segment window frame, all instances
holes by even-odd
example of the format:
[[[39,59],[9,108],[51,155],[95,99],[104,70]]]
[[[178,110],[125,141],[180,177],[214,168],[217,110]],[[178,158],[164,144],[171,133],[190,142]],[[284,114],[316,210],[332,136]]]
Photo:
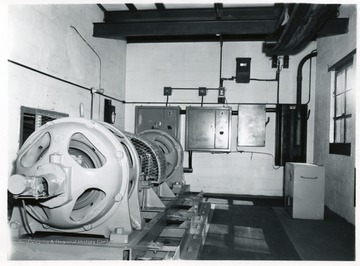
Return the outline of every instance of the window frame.
[[[337,81],[337,77],[342,71],[346,72],[342,74],[345,75],[345,82],[347,82],[347,70],[351,65],[355,71],[354,56],[355,52],[356,54],[356,49],[354,50],[328,69],[329,72],[331,72],[331,80],[332,84],[331,89],[331,113],[330,134],[332,133],[334,135],[330,136],[329,151],[330,154],[335,154],[351,156],[351,140],[348,139],[347,124],[347,120],[352,118],[352,113],[349,113],[347,109],[347,102],[350,93],[354,88],[348,89],[346,83],[344,90],[339,93],[337,93],[338,86]],[[343,120],[343,127],[344,133],[343,142],[337,142],[337,125],[336,121],[340,121],[338,120]],[[341,95],[344,95],[344,112],[337,115],[337,101]]]

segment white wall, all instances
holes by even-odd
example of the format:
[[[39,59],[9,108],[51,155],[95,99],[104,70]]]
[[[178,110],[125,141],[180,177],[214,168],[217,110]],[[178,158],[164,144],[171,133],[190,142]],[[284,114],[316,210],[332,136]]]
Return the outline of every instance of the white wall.
[[[8,14],[9,24],[9,44],[8,59],[88,88],[92,87],[99,88],[99,60],[93,52],[70,26],[74,26],[88,42],[100,56],[102,63],[102,70],[101,87],[105,89],[105,94],[118,98],[123,99],[125,94],[125,67],[126,45],[125,41],[92,38],[93,27],[91,23],[103,20],[103,13],[96,4],[90,5],[10,5]],[[8,128],[9,140],[9,166],[15,159],[19,144],[20,114],[20,107],[25,106],[67,113],[72,117],[79,117],[79,104],[84,103],[85,118],[90,118],[90,92],[77,87],[40,74],[8,62],[8,66],[9,116],[10,123]],[[94,104],[94,119],[103,120],[103,105],[104,97],[96,96]],[[117,108],[117,117],[116,126],[123,129],[124,123],[124,109],[123,105],[113,100],[112,104]],[[100,113],[98,112],[99,100],[100,98]]]
[[[341,35],[323,38],[318,39],[318,57],[316,69],[317,69],[316,96],[315,140],[314,151],[314,159],[316,163],[325,166],[326,179],[325,186],[325,203],[328,207],[354,224],[355,220],[354,193],[355,144],[356,135],[355,130],[355,109],[351,119],[354,127],[349,132],[351,139],[351,156],[329,154],[329,138],[330,116],[331,82],[331,76],[327,69],[340,60],[356,48],[356,7],[353,5],[343,5],[340,9],[340,17],[350,17],[349,28],[349,33]]]
[[[127,44],[126,83],[126,101],[134,102],[151,101],[161,102],[165,105],[166,98],[163,94],[163,86],[180,87],[199,87],[204,86],[210,88],[219,86],[219,69],[220,47],[219,43],[155,43],[151,44]],[[240,194],[275,196],[281,196],[283,184],[283,169],[273,170],[273,157],[266,155],[231,152],[233,153],[227,154],[193,153],[193,164],[194,172],[185,176],[187,183],[191,185],[191,191],[203,191],[213,193]],[[262,53],[262,42],[225,42],[223,48],[223,77],[230,77],[235,75],[236,57],[251,57],[251,78],[274,79],[276,70],[271,68],[271,60]],[[276,103],[276,82],[252,81],[248,84],[239,84],[232,81],[225,81],[227,101],[233,103]],[[280,85],[280,103],[296,103],[296,74],[299,61],[315,48],[315,43],[311,43],[302,53],[290,57],[290,69],[282,69]],[[275,113],[266,113],[270,120],[266,130],[266,146],[262,148],[243,149],[274,154],[275,132]],[[195,102],[198,107],[201,100],[197,91],[184,91],[174,90],[169,102]],[[135,110],[135,104],[126,104],[125,130],[134,132]],[[313,131],[314,117],[310,115],[308,135],[308,163],[313,161]],[[307,102],[308,94],[308,84],[309,62],[304,65],[303,80],[303,102]],[[237,117],[233,115],[232,122],[232,151],[236,151]],[[208,95],[204,99],[205,103],[217,103],[217,91],[208,91]],[[182,115],[182,142],[184,145],[185,125],[185,119]],[[308,107],[313,110],[313,99]],[[231,105],[232,109],[237,111],[237,105]],[[182,104],[180,108],[185,109],[186,105]],[[187,160],[185,156],[185,166],[187,166]],[[312,76],[315,77],[315,71]]]

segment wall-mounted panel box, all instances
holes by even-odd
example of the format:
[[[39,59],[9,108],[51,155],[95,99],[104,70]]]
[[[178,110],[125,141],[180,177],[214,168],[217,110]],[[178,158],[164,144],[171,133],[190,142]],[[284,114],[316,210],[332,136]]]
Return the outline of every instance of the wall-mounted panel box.
[[[186,127],[185,146],[185,150],[190,151],[217,152],[230,152],[231,118],[232,112],[231,108],[223,107],[187,107],[186,112]]]
[[[250,81],[250,68],[251,58],[236,58],[236,83],[249,83]]]
[[[149,129],[157,129],[165,131],[180,140],[180,111],[181,111],[180,107],[176,107],[170,106],[172,107],[158,106],[135,106],[135,134],[139,133]]]
[[[297,105],[295,104],[278,104],[276,108],[276,128],[275,151],[275,165],[284,166],[286,162],[306,162],[307,131],[307,127],[308,109],[306,104]]]
[[[265,145],[265,141],[266,125],[265,127],[266,119],[266,108],[265,104],[255,105],[257,104],[240,104],[238,107],[238,127],[237,146],[241,146],[264,147]]]

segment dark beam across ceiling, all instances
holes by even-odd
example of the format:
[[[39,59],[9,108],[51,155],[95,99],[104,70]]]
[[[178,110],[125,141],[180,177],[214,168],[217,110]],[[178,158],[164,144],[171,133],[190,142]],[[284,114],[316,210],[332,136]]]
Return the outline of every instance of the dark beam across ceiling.
[[[137,11],[137,9],[135,5],[131,3],[125,3],[126,7],[130,10],[128,11]]]
[[[155,3],[156,8],[161,11],[164,11],[166,9],[164,4],[162,3]]]
[[[220,36],[212,35],[197,35],[185,36],[181,35],[182,36],[131,36],[127,37],[127,43],[155,43],[160,42],[158,43],[165,42],[220,42]],[[222,35],[221,40],[226,42],[239,41],[264,41],[268,34],[243,34],[241,35]]]
[[[144,23],[140,22],[132,23],[94,23],[94,28],[93,37],[113,38],[124,39],[124,37],[155,36],[173,36],[210,35],[214,35],[219,34],[224,35],[231,34],[229,35],[258,34],[271,34],[275,29],[277,24],[277,20],[235,20],[237,21],[229,20],[223,21],[181,21],[183,22],[175,21],[168,21],[167,23],[161,22],[150,22]]]
[[[142,22],[159,21],[163,22],[170,21],[193,21],[214,20],[219,19],[224,20],[278,20],[283,10],[282,5],[278,5],[271,7],[253,7],[231,8],[222,8],[220,17],[219,18],[215,8],[197,9],[176,9],[154,10],[137,10],[136,12],[122,11],[107,11],[104,15],[104,21],[108,23],[113,23],[124,22],[128,23],[135,22]]]
[[[103,12],[107,12],[107,11],[102,4],[97,4],[97,5]]]
[[[208,41],[264,41],[263,50],[267,55],[289,55],[298,53],[311,41],[320,36],[327,36],[346,33],[348,29],[348,18],[337,18],[339,4],[334,5],[298,4],[276,4],[272,6],[249,6],[234,8],[226,8],[220,3],[215,3],[213,8],[189,9],[166,9],[163,4],[155,3],[156,9],[146,10],[137,10],[134,4],[126,4],[130,11],[104,11],[104,22],[94,23],[93,37],[128,40],[126,42],[174,42],[191,41],[195,42]],[[288,19],[284,21],[285,15],[289,15]]]
[[[239,40],[243,37],[246,39],[259,39],[274,32],[279,23],[283,10],[283,5],[256,7],[224,8],[222,4],[214,4],[214,8],[188,9],[167,9],[156,3],[157,9],[151,10],[121,11],[108,11],[104,12],[104,22],[94,23],[93,37],[120,39],[125,39],[129,41],[137,41],[144,40],[147,42],[163,40],[172,41],[191,40],[193,41],[218,40],[217,34],[221,34],[224,39]]]

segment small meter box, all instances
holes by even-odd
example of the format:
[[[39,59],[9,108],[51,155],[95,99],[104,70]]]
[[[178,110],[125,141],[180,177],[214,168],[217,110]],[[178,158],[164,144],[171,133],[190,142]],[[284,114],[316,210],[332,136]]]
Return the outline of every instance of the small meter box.
[[[249,83],[250,81],[250,66],[251,58],[236,58],[236,83]]]
[[[180,107],[176,107],[170,106],[172,107],[156,106],[135,106],[135,134],[139,133],[149,129],[157,129],[165,131],[180,140]]]
[[[190,151],[217,152],[230,152],[230,148],[231,117],[232,113],[231,108],[225,107],[187,107],[186,112],[186,127],[185,146],[185,150]]]

